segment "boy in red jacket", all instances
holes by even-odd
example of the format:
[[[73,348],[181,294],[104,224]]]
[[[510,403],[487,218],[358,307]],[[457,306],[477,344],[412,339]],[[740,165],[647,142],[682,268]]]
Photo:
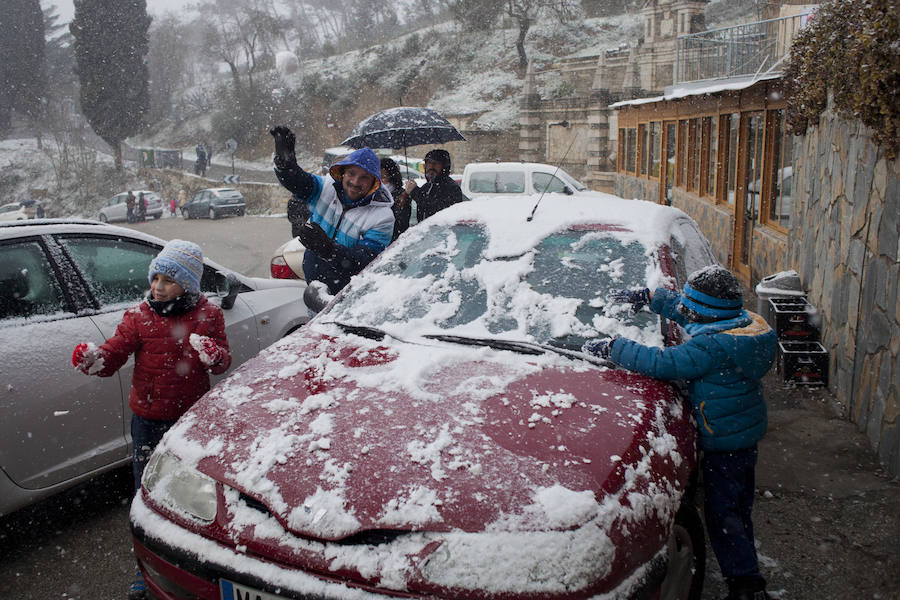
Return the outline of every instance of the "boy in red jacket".
[[[152,452],[164,434],[210,387],[209,372],[220,374],[227,370],[231,363],[222,310],[208,301],[199,289],[203,268],[202,251],[198,245],[184,240],[171,240],[151,263],[149,269],[150,292],[146,300],[126,312],[114,335],[99,347],[83,342],[76,346],[72,358],[72,364],[87,375],[112,376],[127,360],[130,354],[135,353],[135,363],[129,400],[132,413],[133,468],[135,491],[140,489],[142,474]]]

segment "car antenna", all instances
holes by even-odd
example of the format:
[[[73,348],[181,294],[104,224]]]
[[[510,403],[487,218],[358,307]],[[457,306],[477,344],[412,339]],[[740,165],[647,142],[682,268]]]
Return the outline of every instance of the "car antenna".
[[[558,162],[552,176],[555,177],[561,166],[561,164],[567,156],[575,140],[580,132],[580,130],[575,132],[569,145],[566,151],[562,157]],[[549,179],[526,221],[531,222],[538,207],[543,197],[550,185],[551,181]],[[568,128],[570,123],[566,120],[560,121],[562,122],[548,124],[548,128],[554,125],[559,125]]]

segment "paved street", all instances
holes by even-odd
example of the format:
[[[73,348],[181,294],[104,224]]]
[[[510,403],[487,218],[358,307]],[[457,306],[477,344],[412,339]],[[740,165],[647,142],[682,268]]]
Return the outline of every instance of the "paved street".
[[[900,486],[880,469],[866,439],[851,423],[835,416],[834,399],[824,388],[786,388],[773,370],[765,379],[771,428],[760,446],[757,501],[754,517],[762,566],[774,597],[786,600],[859,599],[885,600],[900,598],[900,546]],[[52,598],[95,600],[124,598],[134,570],[127,520],[131,481],[128,470],[112,474],[0,520],[0,598],[45,600]],[[195,240],[215,260],[250,275],[267,276],[270,252],[291,234],[286,218],[242,217],[212,221],[166,218],[130,226],[168,239],[177,237]],[[705,600],[724,596],[725,588],[710,550]],[[756,299],[749,291],[745,304],[755,308]]]

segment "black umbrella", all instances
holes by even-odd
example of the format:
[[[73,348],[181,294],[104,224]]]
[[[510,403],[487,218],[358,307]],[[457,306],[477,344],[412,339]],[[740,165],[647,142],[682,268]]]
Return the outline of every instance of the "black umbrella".
[[[426,144],[441,144],[452,141],[465,141],[464,137],[447,120],[434,110],[422,107],[396,107],[375,113],[359,123],[341,144],[355,148],[369,147],[397,149]]]

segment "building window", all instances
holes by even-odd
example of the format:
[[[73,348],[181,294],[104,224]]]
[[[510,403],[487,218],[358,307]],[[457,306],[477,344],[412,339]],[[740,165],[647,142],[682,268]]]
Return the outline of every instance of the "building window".
[[[738,135],[740,124],[740,113],[733,113],[725,117],[727,127],[726,131],[728,136],[725,139],[726,145],[724,149],[725,164],[723,165],[726,173],[726,184],[723,191],[723,197],[719,199],[733,207],[735,203],[736,185],[737,181],[738,151]]]
[[[626,153],[626,159],[625,170],[630,173],[636,173],[637,155],[637,133],[636,128],[628,128],[626,131],[626,144],[627,148]]]
[[[793,173],[792,164],[791,141],[784,125],[785,113],[783,109],[775,110],[772,122],[772,130],[773,148],[771,166],[771,181],[768,198],[763,214],[766,221],[770,224],[787,229],[791,227],[792,207],[791,198]]]
[[[701,154],[700,131],[700,120],[696,118],[690,121],[688,142],[690,150],[689,166],[691,173],[688,189],[699,192],[700,186],[700,164]]]
[[[687,132],[687,121],[681,119],[678,124],[677,159],[676,158],[677,168],[676,186],[684,188],[687,184],[687,141],[688,137]]]
[[[649,149],[649,172],[651,177],[655,178],[659,178],[660,172],[661,137],[661,130],[662,126],[661,122],[650,122]]]
[[[639,144],[638,158],[640,163],[640,175],[647,175],[648,153],[648,128],[646,124],[641,124],[638,126]]]
[[[618,129],[617,152],[616,169],[620,172],[624,170],[625,160],[626,162],[625,130],[623,127]]]
[[[705,158],[704,162],[706,171],[705,180],[705,187],[702,191],[703,194],[715,197],[716,188],[715,187],[716,175],[718,167],[717,157],[718,141],[718,117],[707,117],[703,119],[704,123],[704,138]]]

